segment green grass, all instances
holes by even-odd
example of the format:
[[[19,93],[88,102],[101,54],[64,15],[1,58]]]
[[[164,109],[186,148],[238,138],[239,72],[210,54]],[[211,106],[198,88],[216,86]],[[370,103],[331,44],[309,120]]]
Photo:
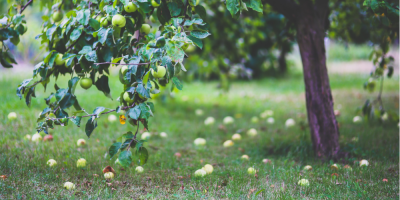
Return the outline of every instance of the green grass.
[[[369,56],[373,49],[374,48],[366,44],[359,45],[353,44],[348,44],[346,47],[344,44],[331,41],[329,46],[327,49],[327,57],[328,61],[335,62],[339,61],[343,62],[343,61],[364,60],[368,60]]]
[[[184,84],[184,90],[173,97],[155,102],[156,112],[150,123],[152,136],[145,145],[151,154],[148,163],[143,166],[145,170],[141,175],[134,172],[135,166],[124,168],[114,164],[115,158],[110,160],[106,153],[109,147],[117,137],[128,131],[133,131],[133,127],[116,123],[109,123],[106,116],[100,117],[98,125],[90,139],[85,136],[84,127],[78,128],[71,123],[68,127],[58,127],[50,131],[55,141],[35,143],[24,140],[24,135],[35,133],[35,120],[38,114],[45,106],[43,99],[52,91],[52,81],[45,93],[40,85],[29,109],[15,94],[15,88],[27,75],[12,76],[8,73],[2,73],[0,80],[2,102],[0,106],[0,129],[2,133],[0,140],[0,175],[7,175],[8,179],[0,181],[0,199],[130,199],[134,198],[145,199],[244,199],[248,198],[265,199],[398,199],[399,195],[398,171],[399,167],[399,139],[397,122],[353,124],[352,119],[356,114],[356,109],[367,99],[376,96],[362,90],[362,84],[369,75],[332,75],[330,79],[336,108],[340,108],[341,115],[338,119],[341,134],[340,139],[341,147],[352,155],[348,160],[338,163],[342,168],[337,171],[329,169],[332,162],[324,162],[314,159],[308,128],[302,130],[299,124],[305,123],[306,117],[303,80],[301,76],[292,76],[285,79],[270,79],[252,82],[234,82],[230,93],[221,95],[216,88],[217,82],[206,83],[196,82]],[[107,98],[93,86],[87,91],[77,88],[76,94],[81,105],[90,112],[97,106],[115,108],[118,103]],[[399,78],[395,77],[385,82],[383,100],[387,109],[398,110]],[[249,119],[267,109],[274,110],[275,125],[268,125],[262,119],[259,124],[251,124]],[[108,187],[102,175],[102,169],[109,164],[117,171],[117,176]],[[207,163],[214,164],[214,172],[201,179],[193,177],[195,171]],[[242,131],[242,140],[230,148],[223,148],[221,144],[237,131]],[[232,127],[219,128],[224,116],[239,116],[243,117],[235,119],[235,123]],[[120,91],[117,75],[113,75],[111,79],[112,96],[116,97]],[[199,136],[208,140],[205,148],[196,148],[193,144],[193,140]],[[76,161],[80,158],[85,158],[89,163],[85,169],[76,169]],[[62,186],[67,180],[76,184],[76,191],[66,191]],[[250,139],[244,132],[250,128],[257,128],[259,135]],[[298,124],[294,127],[287,129],[284,124],[287,118],[294,118]],[[217,120],[213,126],[205,126],[203,122],[207,116],[212,116]],[[297,182],[304,177],[310,181],[310,187],[298,187]],[[59,164],[53,169],[46,166],[46,161],[51,158],[55,159]],[[370,166],[362,168],[357,165],[357,160],[366,159],[370,162]],[[12,110],[18,114],[18,119],[10,122],[6,117]],[[247,174],[247,167],[254,167],[258,170],[256,178]],[[86,138],[87,146],[77,148],[76,141],[80,138]],[[313,165],[313,170],[309,172],[302,172],[303,165]],[[61,77],[57,83],[61,87],[66,87],[65,77]],[[194,111],[200,108],[205,112],[204,116],[195,116]],[[168,138],[162,139],[156,134],[163,131],[168,134]],[[243,161],[239,158],[244,154],[250,155],[250,161]],[[343,169],[344,164],[352,166],[354,171],[347,171]],[[265,158],[271,159],[272,163],[264,164],[260,161]],[[350,142],[352,137],[359,137],[359,143]],[[177,151],[183,156],[178,160],[174,156]],[[338,173],[338,179],[331,178],[332,173]],[[255,192],[265,189],[256,196]],[[389,182],[382,182],[385,177]],[[93,174],[101,175],[96,178]]]

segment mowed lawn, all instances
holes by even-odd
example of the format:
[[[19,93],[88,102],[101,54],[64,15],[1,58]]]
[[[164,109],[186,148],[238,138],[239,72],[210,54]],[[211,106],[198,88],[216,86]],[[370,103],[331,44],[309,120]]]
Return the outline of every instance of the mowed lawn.
[[[352,121],[357,109],[368,98],[372,99],[377,93],[368,93],[362,89],[362,83],[368,79],[368,75],[358,74],[333,74],[330,78],[336,109],[342,113],[338,118],[340,128],[340,142],[342,150],[349,152],[350,158],[337,163],[340,169],[334,171],[330,167],[333,162],[314,159],[306,117],[303,79],[300,74],[295,74],[283,79],[272,78],[258,81],[233,83],[229,93],[221,94],[217,88],[217,82],[200,82],[184,83],[184,90],[170,97],[155,101],[155,117],[151,119],[150,126],[151,137],[145,145],[150,154],[148,163],[143,166],[144,172],[140,174],[135,172],[136,164],[128,168],[123,168],[114,163],[116,158],[109,160],[108,149],[122,133],[136,130],[128,124],[122,125],[118,122],[110,123],[104,115],[99,119],[97,127],[90,138],[86,137],[83,126],[79,128],[71,123],[66,127],[58,126],[49,132],[54,136],[54,141],[34,143],[23,139],[25,134],[35,134],[36,118],[45,107],[44,99],[53,91],[54,79],[50,83],[45,93],[42,86],[38,86],[30,109],[23,100],[19,100],[15,93],[17,85],[32,75],[25,73],[12,74],[4,69],[0,76],[0,132],[0,175],[7,175],[7,179],[0,179],[0,199],[181,199],[334,199],[399,199],[399,130],[396,122],[364,122],[356,124]],[[113,74],[111,78],[111,90],[114,100],[110,100],[94,87],[86,91],[78,86],[76,92],[79,102],[89,113],[98,106],[114,109],[118,104],[116,98],[123,88],[119,83],[117,75]],[[399,76],[385,81],[383,99],[386,109],[398,112],[399,92]],[[274,110],[275,123],[271,125],[266,123],[266,119],[260,119],[258,123],[251,123],[251,117],[258,116],[265,110]],[[194,178],[194,172],[206,164],[212,164],[215,172],[202,178]],[[112,166],[118,175],[111,181],[105,181],[101,170],[108,165]],[[229,148],[225,148],[221,145],[237,131],[242,135],[242,139]],[[205,138],[207,142],[204,148],[197,148],[192,142],[198,137]],[[233,116],[235,120],[234,124],[229,126],[222,125],[222,121],[225,116]],[[86,158],[88,167],[81,169],[76,167],[76,161],[80,158]],[[63,185],[67,180],[76,184],[76,189],[72,191],[64,190]],[[216,121],[214,125],[204,126],[204,119],[209,116],[215,117]],[[296,122],[295,127],[285,128],[285,120],[292,117]],[[68,77],[60,77],[57,83],[61,88],[67,86]],[[252,138],[246,135],[246,131],[251,128],[257,129],[258,135]],[[6,119],[9,112],[16,112],[19,116],[14,122]],[[310,187],[303,187],[297,185],[298,180],[309,179]],[[58,165],[52,169],[46,165],[47,159],[55,159]],[[79,138],[83,138],[88,142],[84,147],[78,147],[76,143]],[[367,159],[370,165],[366,167],[359,167],[358,160]],[[257,176],[247,174],[248,167],[254,167],[257,171]],[[314,169],[308,172],[302,170],[305,165],[311,165]],[[196,108],[205,111],[203,116],[195,115]],[[157,135],[161,132],[167,132],[168,138],[162,138]],[[251,158],[247,161],[240,160],[243,153]],[[352,166],[352,172],[343,168],[345,164]],[[261,161],[266,158],[272,160],[267,165]],[[183,156],[177,159],[174,155],[177,151]],[[354,137],[358,138],[358,142],[353,141]]]

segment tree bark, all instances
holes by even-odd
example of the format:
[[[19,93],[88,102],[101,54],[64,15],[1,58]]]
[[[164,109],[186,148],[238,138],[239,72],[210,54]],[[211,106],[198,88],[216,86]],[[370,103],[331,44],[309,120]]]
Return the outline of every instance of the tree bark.
[[[284,74],[288,71],[287,70],[286,56],[287,52],[286,49],[283,47],[280,52],[280,54],[278,58],[279,68],[279,72],[280,74]]]
[[[306,102],[308,117],[308,121],[311,133],[314,151],[318,157],[325,158],[336,158],[339,150],[339,131],[333,108],[333,102],[326,63],[326,59],[324,41],[326,27],[326,19],[328,12],[328,4],[322,4],[322,0],[314,4],[308,1],[304,1],[300,2],[300,11],[296,20],[297,30],[297,41],[299,46],[303,67],[303,73],[306,92]]]

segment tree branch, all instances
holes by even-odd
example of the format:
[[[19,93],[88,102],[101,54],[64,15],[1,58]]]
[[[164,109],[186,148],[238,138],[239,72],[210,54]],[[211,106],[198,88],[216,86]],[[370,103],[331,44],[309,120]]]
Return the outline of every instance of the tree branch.
[[[133,141],[136,141],[137,134],[139,129],[140,122],[138,120],[137,129],[133,139],[131,141],[128,146],[127,151],[129,150],[131,146]]]
[[[70,116],[72,117],[60,118],[48,118],[53,121],[55,120],[68,119],[72,119],[72,118],[74,119],[78,116]],[[132,106],[127,106],[120,109],[122,110],[127,110],[127,109],[135,107],[135,104],[130,105]],[[115,109],[102,113],[98,114],[100,115],[102,115],[110,113],[116,111],[116,109]],[[97,114],[87,114],[89,115],[81,116],[82,118],[96,116]]]
[[[34,1],[32,0],[30,0],[21,8],[20,13],[21,15],[22,13],[27,7],[29,5]]]
[[[131,64],[128,63],[124,64],[116,63],[108,62],[104,62],[102,63],[95,63],[93,64],[100,65],[108,64],[121,65],[146,65],[151,63],[149,62],[145,63]]]

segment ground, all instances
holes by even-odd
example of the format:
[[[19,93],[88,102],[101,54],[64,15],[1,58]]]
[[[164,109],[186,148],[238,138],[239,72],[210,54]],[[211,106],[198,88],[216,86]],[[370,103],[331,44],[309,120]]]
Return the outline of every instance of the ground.
[[[107,116],[102,116],[97,127],[90,138],[85,137],[84,127],[78,128],[71,123],[66,127],[57,127],[49,132],[54,136],[54,141],[34,143],[23,139],[26,134],[34,135],[36,117],[45,106],[44,100],[53,90],[54,79],[45,93],[40,85],[29,109],[15,94],[16,86],[24,79],[29,78],[31,74],[21,71],[13,74],[9,71],[3,70],[0,76],[1,95],[0,114],[0,175],[7,175],[5,180],[0,179],[0,199],[128,199],[132,198],[149,199],[197,199],[201,198],[216,199],[330,199],[390,199],[399,198],[399,130],[396,122],[371,122],[353,123],[352,118],[357,115],[357,108],[362,105],[367,98],[373,99],[378,93],[368,93],[362,89],[363,82],[369,78],[367,73],[331,73],[330,79],[336,109],[342,113],[339,117],[341,149],[351,155],[348,159],[338,162],[339,170],[330,169],[333,161],[322,161],[314,159],[306,117],[304,87],[301,72],[293,70],[288,77],[277,79],[272,78],[249,82],[234,82],[229,94],[219,94],[216,82],[193,82],[184,84],[184,90],[176,94],[174,98],[169,97],[164,100],[155,101],[156,112],[150,123],[151,138],[145,145],[149,150],[150,156],[142,174],[135,173],[135,165],[125,169],[114,163],[116,158],[109,159],[108,148],[122,133],[135,130],[131,125],[107,122]],[[81,104],[86,110],[91,111],[98,106],[115,109],[119,102],[107,98],[93,87],[86,91],[78,87],[76,93]],[[383,99],[387,110],[398,111],[399,93],[399,78],[396,74],[394,78],[385,80]],[[251,117],[260,115],[264,110],[273,110],[275,121],[273,125],[267,124],[265,118],[255,124],[250,122]],[[202,178],[194,178],[194,172],[206,164],[214,164],[214,172]],[[102,169],[108,165],[112,166],[117,172],[117,177],[108,183],[103,177]],[[225,148],[221,145],[237,131],[242,135],[242,139],[229,148]],[[117,75],[112,74],[111,79],[112,96],[118,96],[120,87]],[[204,148],[196,147],[192,142],[199,137],[205,138],[207,142]],[[230,126],[221,125],[224,116],[233,116],[236,122]],[[76,190],[72,191],[65,190],[62,186],[67,180],[76,184]],[[86,158],[88,165],[82,169],[76,168],[76,161],[80,158]],[[216,121],[215,125],[205,126],[203,121],[209,116],[215,117]],[[255,128],[259,131],[256,137],[251,138],[244,133],[251,128]],[[285,128],[285,120],[292,117],[296,122],[295,127]],[[18,118],[12,122],[7,119],[8,112],[18,113]],[[298,180],[309,179],[310,187],[298,186]],[[67,77],[61,77],[56,83],[61,87],[66,87]],[[58,164],[53,168],[47,167],[46,161],[54,158]],[[88,142],[84,147],[77,147],[76,140],[83,138]],[[358,161],[366,158],[369,162],[369,167],[360,167]],[[253,167],[258,171],[256,176],[247,174],[248,167]],[[314,168],[310,172],[302,170],[305,165],[310,165]],[[196,108],[205,111],[203,116],[195,115]],[[251,158],[246,162],[239,158],[245,153]],[[167,132],[168,138],[162,138],[157,135],[161,132]],[[344,169],[344,165],[351,165],[352,171]],[[178,151],[183,157],[177,158],[173,155]],[[268,159],[272,162],[264,164],[262,159]],[[358,138],[358,143],[352,140]]]

